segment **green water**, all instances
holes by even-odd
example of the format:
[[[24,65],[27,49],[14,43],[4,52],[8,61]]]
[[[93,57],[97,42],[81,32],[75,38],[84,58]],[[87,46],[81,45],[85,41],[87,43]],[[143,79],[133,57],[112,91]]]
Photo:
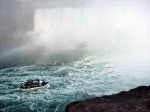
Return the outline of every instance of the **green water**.
[[[115,93],[135,87],[141,84],[137,79],[126,76],[120,74],[116,74],[112,63],[102,56],[85,56],[75,61],[62,64],[53,65],[49,64],[43,65],[36,65],[17,67],[12,67],[0,70],[0,112],[64,112],[66,105],[72,101],[81,100],[98,96]],[[19,90],[20,84],[25,81],[29,79],[35,79],[39,78],[44,80],[50,82],[50,86],[48,89],[44,89],[33,91],[26,91],[24,92]],[[146,80],[143,84],[147,84]]]

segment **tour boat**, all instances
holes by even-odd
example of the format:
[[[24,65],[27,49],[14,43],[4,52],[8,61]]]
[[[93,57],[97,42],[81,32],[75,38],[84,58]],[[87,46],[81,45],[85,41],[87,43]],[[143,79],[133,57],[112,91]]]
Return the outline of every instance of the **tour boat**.
[[[48,88],[50,86],[49,82],[45,82],[39,79],[34,79],[36,80],[27,80],[27,81],[22,83],[20,87],[20,89],[24,91],[25,90],[33,90],[37,89]]]

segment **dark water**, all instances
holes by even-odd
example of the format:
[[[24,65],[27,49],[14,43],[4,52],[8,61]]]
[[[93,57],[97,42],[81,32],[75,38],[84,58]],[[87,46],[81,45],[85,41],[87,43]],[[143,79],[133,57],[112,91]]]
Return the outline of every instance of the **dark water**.
[[[0,70],[0,112],[64,112],[66,105],[72,101],[81,100],[98,96],[109,94],[116,93],[123,90],[127,90],[142,84],[148,84],[148,81],[139,82],[141,80],[121,74],[117,74],[114,67],[112,63],[105,58],[105,56],[93,55],[89,55],[81,58],[76,61],[66,63],[62,64],[54,64],[52,65],[48,64],[17,67],[13,67]],[[44,80],[50,82],[51,86],[47,89],[43,89],[34,91],[27,91],[23,92],[19,90],[20,84],[28,79],[35,79],[39,78]]]

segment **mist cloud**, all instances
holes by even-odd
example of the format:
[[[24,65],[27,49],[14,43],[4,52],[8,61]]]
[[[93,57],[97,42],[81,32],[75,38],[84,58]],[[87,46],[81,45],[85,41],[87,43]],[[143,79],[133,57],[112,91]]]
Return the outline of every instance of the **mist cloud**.
[[[51,50],[55,48],[61,50],[73,49],[77,45],[84,42],[89,50],[99,49],[101,51],[123,54],[124,55],[128,55],[132,54],[133,58],[138,58],[138,56],[141,58],[148,58],[149,53],[149,49],[147,49],[149,46],[148,42],[150,41],[148,37],[149,37],[148,30],[147,30],[149,26],[145,23],[148,23],[148,20],[144,18],[142,12],[137,11],[136,7],[122,7],[124,8],[116,7],[112,8],[112,7],[108,8],[104,7],[90,7],[86,8],[62,8],[40,9],[36,11],[35,18],[35,26],[34,31],[39,33],[40,35],[37,40],[35,38],[35,44],[42,44],[47,47],[47,49]]]
[[[77,51],[83,48],[91,52],[97,51],[99,52],[103,52],[107,54],[113,54],[116,61],[117,60],[149,60],[150,50],[148,49],[150,46],[149,44],[150,40],[149,36],[150,20],[149,8],[150,2],[147,0],[142,1],[138,0],[136,2],[128,0],[121,0],[123,1],[113,0],[100,1],[98,0],[91,1],[89,0],[83,1],[77,0],[79,1],[73,2],[69,1],[68,3],[76,4],[78,6],[74,7],[64,6],[63,2],[58,2],[63,5],[60,7],[51,7],[44,9],[37,9],[34,16],[34,30],[32,31],[22,32],[16,33],[15,38],[17,40],[21,39],[16,46],[17,47],[3,53],[3,58],[7,54],[12,55],[10,54],[15,54],[18,52],[22,53],[23,50],[24,54],[30,54],[29,58],[32,57],[37,57],[31,54],[41,55],[45,53],[55,54],[56,53],[64,53],[72,51]],[[20,0],[23,2],[32,1],[30,0]],[[77,4],[83,4],[80,6]]]

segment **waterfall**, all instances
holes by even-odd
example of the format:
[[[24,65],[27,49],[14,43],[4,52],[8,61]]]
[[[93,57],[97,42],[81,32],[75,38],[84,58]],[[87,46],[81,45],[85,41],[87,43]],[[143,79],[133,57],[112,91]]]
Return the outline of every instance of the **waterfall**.
[[[78,30],[77,29],[91,30],[97,26],[99,26],[100,23],[97,23],[96,19],[98,19],[98,15],[97,17],[96,14],[94,14],[92,9],[90,8],[53,8],[49,9],[38,9],[35,14],[35,22],[34,31],[38,32],[45,31],[58,31],[66,29]]]

